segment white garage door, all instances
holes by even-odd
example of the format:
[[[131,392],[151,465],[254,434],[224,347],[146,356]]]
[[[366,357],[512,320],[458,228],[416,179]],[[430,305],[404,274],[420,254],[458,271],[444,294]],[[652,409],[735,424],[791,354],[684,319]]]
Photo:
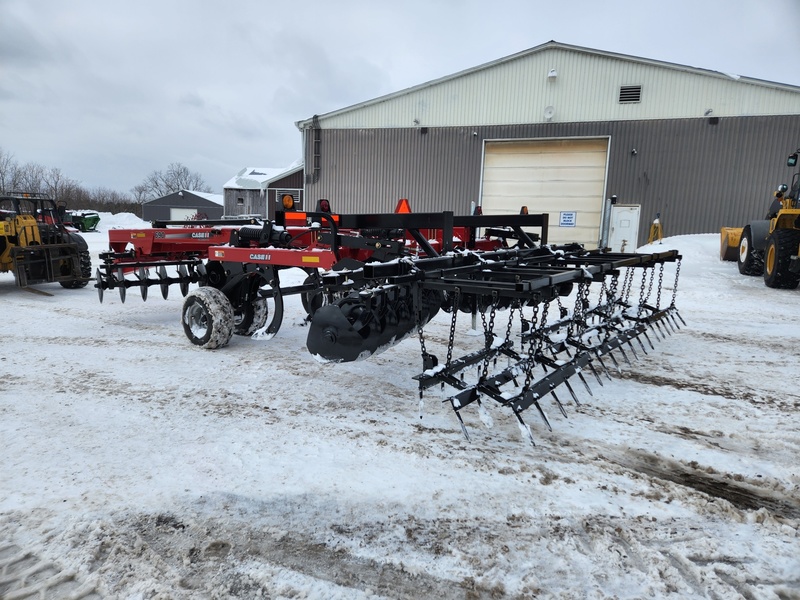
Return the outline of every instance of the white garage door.
[[[198,211],[194,208],[170,208],[170,220],[180,221],[187,220],[191,220],[195,215]]]
[[[527,206],[530,213],[549,212],[548,242],[553,243],[580,242],[591,248],[596,247],[599,237],[607,167],[609,138],[574,139],[486,142],[485,149],[481,202],[483,214],[519,214],[521,206]]]

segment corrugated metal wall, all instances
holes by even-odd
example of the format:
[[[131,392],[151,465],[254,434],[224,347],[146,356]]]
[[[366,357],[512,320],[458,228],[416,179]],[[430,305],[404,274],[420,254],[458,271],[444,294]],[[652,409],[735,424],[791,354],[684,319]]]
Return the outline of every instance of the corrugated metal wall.
[[[715,124],[706,118],[576,123],[545,123],[473,127],[320,130],[318,171],[306,168],[306,197],[309,202],[328,197],[335,212],[392,211],[399,197],[409,198],[414,212],[453,210],[458,214],[468,214],[473,203],[479,200],[484,140],[557,138],[577,136],[611,136],[607,193],[618,197],[620,203],[642,205],[640,239],[646,239],[652,219],[660,211],[665,235],[717,232],[721,226],[735,226],[764,215],[776,185],[791,180],[791,170],[785,166],[786,156],[800,146],[800,115],[720,118]],[[313,145],[306,143],[305,165],[315,165]]]

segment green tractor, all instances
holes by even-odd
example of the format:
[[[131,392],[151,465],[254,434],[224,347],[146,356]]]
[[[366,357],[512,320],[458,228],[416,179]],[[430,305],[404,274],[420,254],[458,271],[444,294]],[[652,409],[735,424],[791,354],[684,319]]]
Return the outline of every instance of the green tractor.
[[[64,224],[75,228],[82,232],[90,232],[95,231],[100,221],[100,215],[94,211],[64,211]]]

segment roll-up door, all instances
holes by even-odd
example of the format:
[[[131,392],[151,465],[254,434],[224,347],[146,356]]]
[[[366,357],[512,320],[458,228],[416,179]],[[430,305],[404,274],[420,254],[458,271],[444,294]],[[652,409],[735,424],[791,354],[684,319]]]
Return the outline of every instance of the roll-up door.
[[[606,179],[609,138],[572,138],[552,140],[487,141],[485,146],[481,202],[483,214],[519,214],[521,206],[527,206],[530,213],[549,213],[549,243],[580,242],[591,248],[596,247],[600,236],[601,215]]]

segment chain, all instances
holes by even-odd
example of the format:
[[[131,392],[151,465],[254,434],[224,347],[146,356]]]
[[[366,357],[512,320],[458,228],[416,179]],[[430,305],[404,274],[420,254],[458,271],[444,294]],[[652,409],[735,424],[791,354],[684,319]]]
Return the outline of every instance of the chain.
[[[612,274],[612,279],[611,284],[607,292],[607,300],[611,311],[616,299],[617,290],[618,286],[619,272],[617,271]]]
[[[579,298],[576,304],[576,312],[573,316],[573,320],[577,323],[579,327],[578,332],[579,336],[582,335],[585,330],[587,324],[585,315],[589,304],[589,284],[584,279],[579,285],[578,294]],[[578,312],[578,306],[580,306],[580,310]]]
[[[660,265],[657,293],[656,302],[656,310],[660,310],[661,295],[663,282],[664,266],[663,261]]]
[[[539,333],[534,341],[532,337],[529,348],[525,382],[523,388],[523,392],[528,390],[532,381],[533,373],[534,361],[536,354],[540,352],[543,345],[544,337],[544,329],[546,325],[549,305],[549,301],[544,304],[538,329]],[[536,314],[538,310],[538,304],[534,309],[534,313],[532,322],[535,327],[536,321]]]
[[[423,356],[427,355],[426,343],[423,332],[423,327],[418,324],[418,334],[420,342],[421,352]]]
[[[676,295],[678,287],[678,281],[680,272],[681,264],[681,259],[679,258],[676,265],[676,271],[673,289],[672,297],[670,306],[674,309],[675,305]]]
[[[449,367],[451,362],[452,356],[457,315],[459,309],[460,295],[461,290],[456,286],[453,302],[451,322],[447,351],[446,366]]]
[[[511,306],[510,309],[509,319],[508,319],[504,341],[506,343],[510,340],[512,327],[512,324],[515,311],[519,308],[521,314],[521,308],[518,301],[514,301]]]
[[[493,331],[496,312],[498,299],[497,292],[493,292],[493,302],[491,308],[489,322],[487,327],[485,315],[482,311],[481,315],[484,328],[486,354],[483,363],[483,367],[481,379],[485,379],[488,376],[489,350],[493,341]]]
[[[645,300],[645,292],[647,280],[647,269],[643,267],[642,274],[642,280],[640,288],[640,293],[638,311],[637,316],[640,317],[643,311],[643,307]]]
[[[627,302],[630,296],[631,291],[632,287],[633,275],[633,268],[626,268],[621,297],[623,301]]]
[[[566,317],[568,314],[568,310],[567,308],[563,306],[560,296],[556,296],[556,299],[559,309],[560,318],[562,319]]]

